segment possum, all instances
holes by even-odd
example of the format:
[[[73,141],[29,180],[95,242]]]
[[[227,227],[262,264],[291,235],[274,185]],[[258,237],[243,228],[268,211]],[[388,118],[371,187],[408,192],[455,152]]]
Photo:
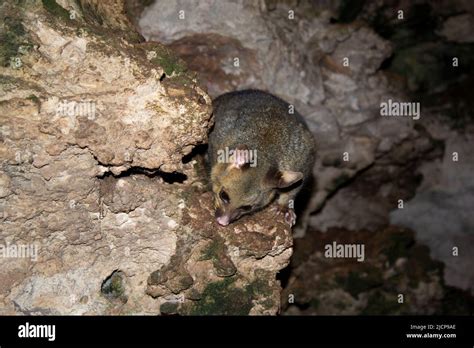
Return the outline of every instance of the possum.
[[[213,109],[215,124],[209,136],[208,163],[215,207],[215,217],[219,225],[225,226],[243,216],[263,209],[276,199],[278,204],[274,208],[277,214],[282,214],[287,224],[291,226],[295,225],[294,198],[311,175],[315,157],[316,148],[314,139],[303,118],[293,107],[281,99],[269,93],[257,90],[244,90],[224,94],[215,99]]]

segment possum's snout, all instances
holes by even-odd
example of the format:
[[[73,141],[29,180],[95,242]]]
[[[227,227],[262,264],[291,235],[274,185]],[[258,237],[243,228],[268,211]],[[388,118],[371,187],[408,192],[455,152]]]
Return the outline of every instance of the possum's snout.
[[[222,208],[218,207],[215,212],[215,217],[217,222],[222,226],[227,226],[230,222],[230,218],[229,216],[225,214],[224,210]]]
[[[222,226],[227,226],[230,222],[230,220],[228,216],[219,216],[221,217],[217,217],[217,219],[216,219],[218,223]]]
[[[218,224],[222,226],[226,226],[230,224],[232,222],[240,217],[240,215],[239,211],[226,211],[221,208],[217,208],[215,213],[215,217]]]

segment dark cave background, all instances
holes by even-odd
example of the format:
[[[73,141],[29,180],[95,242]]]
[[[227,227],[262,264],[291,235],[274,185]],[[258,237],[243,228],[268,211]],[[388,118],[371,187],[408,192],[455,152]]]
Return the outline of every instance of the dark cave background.
[[[283,304],[289,294],[299,293],[304,300],[284,306],[283,314],[319,314],[322,302],[329,299],[320,295],[321,287],[341,288],[350,293],[354,299],[361,293],[372,292],[365,307],[354,309],[351,300],[328,298],[335,303],[335,308],[323,308],[324,314],[361,314],[365,315],[396,314],[412,314],[426,311],[434,314],[455,315],[472,315],[474,311],[474,299],[471,293],[442,283],[442,295],[432,297],[428,294],[421,294],[417,304],[397,305],[394,299],[398,293],[393,291],[401,283],[415,284],[423,279],[431,272],[444,272],[444,263],[430,259],[428,247],[417,242],[410,230],[388,225],[377,231],[375,238],[372,231],[349,231],[337,228],[330,230],[331,236],[313,229],[306,237],[295,241],[295,252],[290,265],[281,275],[284,289]],[[380,65],[380,70],[401,79],[411,101],[419,101],[424,111],[442,111],[441,120],[459,133],[472,132],[474,109],[472,94],[474,78],[473,70],[474,48],[472,38],[458,37],[458,42],[449,41],[438,34],[446,20],[453,16],[459,16],[465,20],[457,23],[459,33],[473,27],[472,4],[448,1],[418,1],[414,2],[386,1],[371,2],[363,1],[341,1],[333,23],[348,23],[359,20],[367,22],[382,38],[390,41],[394,47],[393,53]],[[370,263],[363,265],[351,261],[325,262],[315,256],[315,249],[311,247],[325,240],[341,243],[352,243],[363,240],[370,240],[368,249],[374,252],[374,257],[378,253],[386,254],[390,263],[404,262],[403,273],[387,280],[382,273],[383,265]],[[405,163],[404,167],[396,177],[390,179],[399,181],[399,191],[405,190],[408,197],[412,196],[423,177],[415,172],[419,159],[414,159],[413,163]],[[388,179],[376,175],[378,170],[374,167],[358,175],[349,185],[358,188],[359,194],[371,196],[377,193],[371,188]],[[394,18],[393,8],[403,9],[405,18],[401,21]],[[449,67],[453,56],[464,62],[454,71]],[[414,309],[417,305],[425,309]]]

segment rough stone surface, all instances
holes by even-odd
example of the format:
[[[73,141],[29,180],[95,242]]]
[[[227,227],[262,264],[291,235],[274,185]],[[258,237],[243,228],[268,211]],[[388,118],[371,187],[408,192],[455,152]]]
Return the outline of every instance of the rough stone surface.
[[[447,40],[456,42],[465,43],[470,43],[474,42],[474,16],[471,14],[462,14],[457,16],[453,16],[447,19],[443,24],[443,26],[440,32],[440,35],[444,36]]]
[[[472,151],[474,140],[472,133],[459,134],[435,122],[430,128],[432,133],[445,141],[445,152],[443,158],[436,161],[426,163],[419,169],[424,178],[413,199],[407,202],[408,209],[401,209],[394,211],[389,215],[391,223],[408,227],[416,231],[417,238],[422,242],[430,247],[432,257],[445,263],[445,279],[447,284],[474,292],[474,276],[471,271],[474,264],[474,255],[469,251],[474,243],[474,217],[470,208],[474,206],[474,188],[472,182],[472,174],[474,170],[474,155]]]
[[[61,7],[53,0],[21,5],[4,1],[0,6],[1,27],[0,108],[1,139],[0,200],[1,214],[0,237],[1,251],[10,253],[0,258],[0,314],[167,314],[175,312],[201,314],[275,314],[279,309],[280,286],[274,275],[287,265],[292,251],[291,232],[268,211],[224,229],[214,224],[212,199],[201,181],[205,175],[198,162],[189,160],[192,149],[206,141],[212,122],[210,97],[202,90],[182,62],[168,49],[158,43],[144,43],[139,34],[132,30],[121,2],[61,1]],[[15,257],[13,248],[36,247],[37,252]]]

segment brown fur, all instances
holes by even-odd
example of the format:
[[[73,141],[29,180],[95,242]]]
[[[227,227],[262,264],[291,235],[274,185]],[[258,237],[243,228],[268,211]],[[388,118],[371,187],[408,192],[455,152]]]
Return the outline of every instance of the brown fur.
[[[254,212],[266,206],[279,195],[278,202],[282,209],[289,209],[288,204],[296,195],[311,173],[315,153],[314,140],[303,119],[297,112],[288,114],[289,105],[280,99],[262,91],[249,90],[225,94],[215,100],[214,106],[215,126],[209,137],[209,162],[211,170],[210,174],[216,210],[216,217],[231,222],[243,215]],[[230,158],[228,163],[220,163],[218,153],[226,148],[233,149],[246,149],[257,152],[256,166],[236,164],[234,156]]]

